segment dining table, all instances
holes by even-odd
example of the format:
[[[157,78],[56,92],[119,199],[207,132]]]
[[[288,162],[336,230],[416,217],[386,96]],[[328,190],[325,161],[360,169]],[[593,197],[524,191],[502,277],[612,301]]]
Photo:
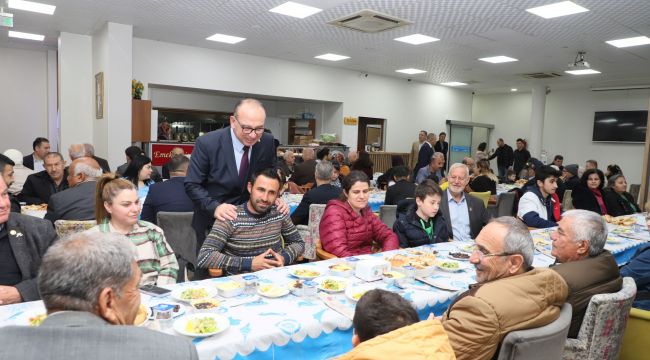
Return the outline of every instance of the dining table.
[[[207,337],[190,337],[195,345],[201,359],[330,359],[351,350],[352,320],[356,303],[352,294],[354,289],[378,288],[398,293],[413,305],[421,319],[426,319],[431,314],[438,316],[443,314],[454,299],[476,281],[475,267],[468,261],[457,261],[458,269],[452,272],[439,266],[434,266],[431,273],[405,284],[389,283],[382,279],[368,282],[353,275],[344,278],[346,291],[337,292],[320,290],[314,295],[296,295],[289,293],[283,296],[271,298],[259,294],[259,289],[266,285],[288,286],[290,282],[296,280],[297,269],[308,269],[325,276],[332,271],[331,266],[339,264],[358,264],[363,261],[389,260],[396,255],[410,256],[435,253],[437,264],[454,260],[452,252],[468,252],[474,242],[453,241],[426,245],[420,247],[356,256],[352,258],[339,258],[275,268],[256,272],[257,291],[248,291],[233,298],[214,297],[222,304],[211,311],[228,319],[229,327],[219,334]],[[622,264],[629,260],[636,249],[650,240],[650,236],[645,228],[645,216],[640,213],[637,217],[637,224],[631,227],[609,226],[609,235],[605,248],[614,254],[618,263]],[[46,312],[42,301],[29,302],[0,306],[0,326],[15,325],[28,326],[30,318]],[[556,261],[550,253],[551,245],[550,237],[554,229],[531,230],[535,248],[534,267],[548,267]],[[216,288],[220,284],[234,281],[242,282],[242,275],[230,276],[163,286],[177,293],[182,290],[199,286]],[[156,297],[142,294],[142,304],[151,307],[161,303],[180,304],[186,315],[195,314],[204,310],[196,310],[169,294]],[[146,320],[143,326],[178,336],[183,336],[167,323],[164,327],[156,320]]]

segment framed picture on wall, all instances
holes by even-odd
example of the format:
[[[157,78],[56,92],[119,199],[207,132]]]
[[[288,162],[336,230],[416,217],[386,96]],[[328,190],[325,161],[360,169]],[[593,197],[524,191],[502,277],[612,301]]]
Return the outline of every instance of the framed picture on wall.
[[[100,72],[95,75],[96,84],[95,85],[95,105],[96,119],[103,119],[104,95],[104,81],[103,72]]]

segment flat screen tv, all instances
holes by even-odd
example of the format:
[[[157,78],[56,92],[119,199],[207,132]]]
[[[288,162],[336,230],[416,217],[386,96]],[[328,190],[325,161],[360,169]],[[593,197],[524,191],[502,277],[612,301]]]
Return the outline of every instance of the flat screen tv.
[[[645,142],[647,121],[648,121],[648,111],[617,111],[595,112],[594,120],[593,135],[592,140],[602,142]]]

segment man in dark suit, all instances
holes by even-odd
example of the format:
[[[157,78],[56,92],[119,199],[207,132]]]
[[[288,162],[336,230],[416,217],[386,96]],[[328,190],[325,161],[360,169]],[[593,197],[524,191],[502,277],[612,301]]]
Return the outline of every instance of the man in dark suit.
[[[397,166],[393,173],[393,179],[396,183],[387,188],[384,204],[387,205],[397,205],[402,200],[415,197],[415,190],[416,186],[414,183],[409,181],[409,169],[405,166]]]
[[[95,160],[99,165],[101,168],[103,173],[110,173],[110,166],[108,163],[108,161],[102,158],[95,156],[95,150],[93,145],[88,143],[84,143],[83,145],[85,150],[86,156],[88,156]]]
[[[13,160],[3,154],[0,154],[0,179],[4,180],[5,184],[10,188],[14,180],[14,169],[15,164]],[[13,194],[9,193],[8,194],[10,201],[10,211],[21,213],[21,207],[19,201]]]
[[[435,152],[439,152],[443,154],[444,158],[444,162],[445,164],[443,168],[443,173],[446,168],[448,164],[448,156],[449,146],[448,142],[445,141],[446,137],[446,133],[442,131],[439,135],[438,140],[435,144],[434,147]]]
[[[47,211],[45,218],[53,223],[57,220],[91,220],[95,219],[95,192],[97,179],[102,176],[102,171],[98,163],[90,157],[81,157],[71,162],[67,179],[70,188],[54,194],[49,199]]]
[[[21,193],[18,199],[29,204],[47,204],[52,194],[62,191],[68,188],[67,176],[67,172],[65,168],[65,161],[60,153],[56,152],[50,152],[45,156],[44,161],[46,169],[28,176]]]
[[[36,283],[37,274],[43,255],[57,237],[53,227],[48,221],[34,217],[10,212],[10,203],[7,184],[0,178],[0,305],[36,300],[40,299]],[[0,347],[4,353],[7,347]]]
[[[132,326],[140,312],[141,297],[138,285],[141,273],[136,261],[136,249],[129,239],[121,235],[110,233],[90,234],[86,232],[74,234],[53,244],[43,259],[38,278],[38,290],[42,296],[48,316],[39,327],[17,326],[0,327],[0,346],[4,358],[30,360],[42,359],[44,354],[51,360],[76,359],[110,360],[119,359],[198,360],[197,350],[190,340],[139,327]]]
[[[37,172],[44,170],[44,158],[50,151],[50,144],[48,139],[41,137],[37,137],[33,142],[33,153],[23,157],[23,165],[28,168]]]
[[[331,162],[327,161],[321,161],[316,165],[315,174],[316,186],[305,193],[300,203],[290,218],[295,225],[307,225],[309,217],[309,208],[311,204],[326,204],[330,200],[338,198],[343,188],[332,185],[331,183],[334,172],[334,168]]]
[[[185,155],[179,154],[173,156],[167,164],[169,168],[169,174],[171,178],[167,181],[151,185],[149,192],[144,203],[141,215],[141,219],[152,223],[157,224],[157,215],[159,211],[172,212],[190,212],[194,210],[193,204],[185,190],[184,183],[188,167],[190,161]]]
[[[436,141],[436,137],[435,133],[429,133],[427,136],[427,140],[422,145],[418,154],[418,160],[415,168],[413,172],[413,179],[415,179],[419,170],[423,167],[428,166],[431,160],[431,158],[434,153],[433,145]]]
[[[300,186],[315,182],[315,178],[314,176],[316,164],[315,156],[313,148],[303,148],[302,155],[303,162],[294,166],[294,172],[290,179],[293,182]]]
[[[476,237],[488,221],[488,216],[483,200],[465,193],[464,190],[469,181],[469,171],[466,165],[459,163],[454,163],[450,168],[448,177],[449,185],[446,191],[444,191],[440,206],[440,210],[447,222],[450,239],[465,241],[470,241]]]
[[[171,156],[169,161],[162,166],[162,178],[165,179],[169,179],[171,178],[169,165],[170,165],[171,161],[172,158],[177,155],[184,155],[184,149],[180,147],[174,147],[171,151]],[[187,170],[188,169],[185,169],[185,174]],[[185,176],[184,174],[183,177]]]
[[[244,99],[238,103],[233,114],[230,118],[230,127],[210,132],[197,139],[191,158],[188,173],[185,179],[185,190],[194,205],[194,214],[192,223],[197,236],[197,252],[201,247],[207,234],[216,219],[222,221],[236,219],[236,205],[246,202],[249,197],[246,185],[251,174],[262,168],[276,167],[277,160],[272,135],[264,133],[265,111],[261,103],[254,99]],[[195,280],[207,277],[207,270],[197,269]],[[275,200],[282,212],[288,213],[287,203]]]

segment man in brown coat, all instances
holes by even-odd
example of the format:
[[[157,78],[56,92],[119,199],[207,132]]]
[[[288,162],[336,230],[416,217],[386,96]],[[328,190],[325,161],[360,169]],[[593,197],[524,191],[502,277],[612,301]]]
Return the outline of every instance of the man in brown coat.
[[[427,131],[423,130],[421,130],[418,135],[418,141],[413,142],[412,144],[412,148],[410,153],[409,162],[409,169],[412,171],[415,167],[417,163],[418,159],[419,152],[423,143],[426,141],[427,137]]]
[[[558,224],[558,229],[552,233],[552,255],[556,257],[557,264],[551,268],[559,273],[567,283],[569,288],[569,295],[567,300],[572,306],[572,320],[569,334],[569,338],[576,338],[580,329],[586,310],[592,296],[596,294],[619,292],[622,286],[622,281],[617,264],[612,254],[604,249],[608,233],[606,224],[601,216],[593,212],[585,210],[571,210],[564,213]]]
[[[533,261],[534,246],[532,238],[527,228],[521,221],[511,217],[501,217],[493,220],[480,232],[476,239],[476,246],[469,260],[476,267],[477,284],[471,285],[469,290],[458,297],[441,319],[457,358],[470,360],[492,359],[504,337],[511,331],[541,327],[555,321],[559,316],[561,307],[567,296],[568,289],[564,280],[555,272],[549,269],[533,269],[531,265]]]

